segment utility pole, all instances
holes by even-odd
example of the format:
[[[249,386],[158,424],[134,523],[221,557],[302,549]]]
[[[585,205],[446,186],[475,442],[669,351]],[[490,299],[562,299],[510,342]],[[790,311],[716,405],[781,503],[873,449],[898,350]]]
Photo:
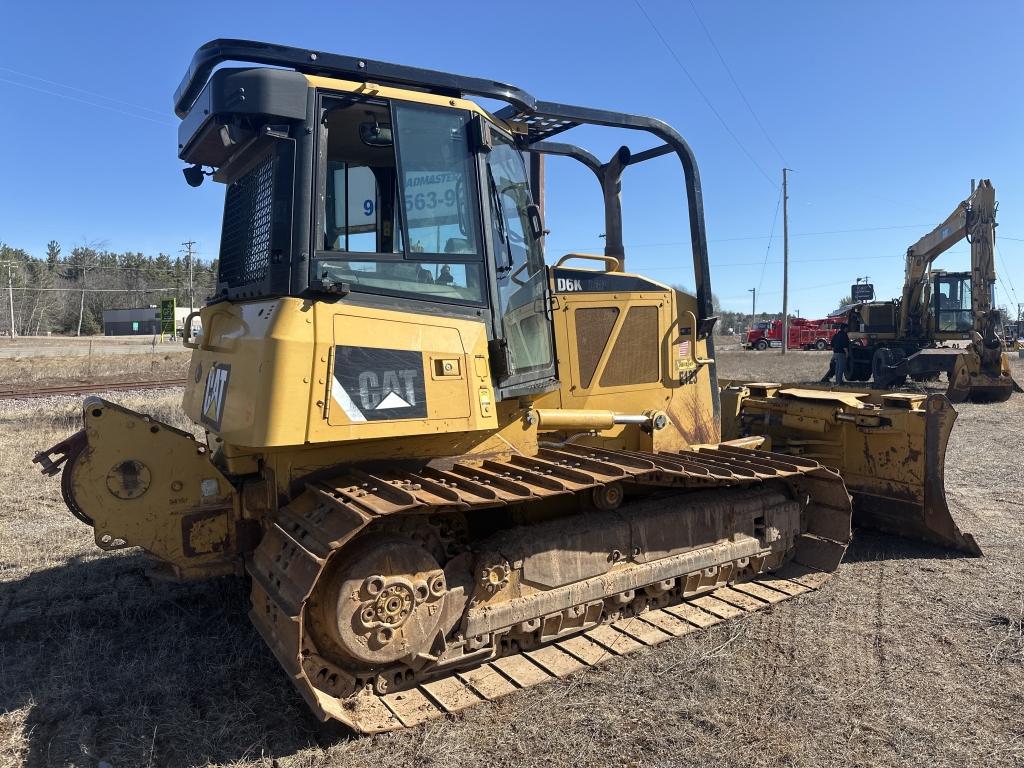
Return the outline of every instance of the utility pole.
[[[193,246],[196,244],[195,241],[190,240],[181,244],[186,248],[186,255],[188,267],[189,297],[189,312],[194,311],[193,273]]]
[[[756,288],[752,288],[747,291],[752,293],[752,304],[751,323],[752,327],[756,321]]]
[[[15,319],[13,288],[13,262],[7,262],[8,276],[8,289],[9,297],[10,319],[10,334],[12,339],[16,338]]]
[[[86,278],[87,272],[84,268],[82,271],[82,284],[80,300],[80,309],[76,336],[80,337],[83,323],[84,311],[84,301],[86,290]]]
[[[782,330],[782,354],[785,355],[788,345],[788,332],[789,328],[788,307],[788,187],[788,169],[783,167],[783,203],[784,225],[783,229],[784,247],[783,285]]]

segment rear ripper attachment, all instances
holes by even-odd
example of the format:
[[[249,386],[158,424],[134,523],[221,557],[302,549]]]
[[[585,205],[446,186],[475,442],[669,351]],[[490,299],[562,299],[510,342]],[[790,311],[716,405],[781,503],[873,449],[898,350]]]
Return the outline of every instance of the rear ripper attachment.
[[[426,466],[400,471],[346,470],[332,478],[307,484],[306,491],[280,510],[247,566],[252,578],[252,620],[307,701],[322,719],[338,719],[360,732],[390,731],[464,708],[764,607],[819,586],[839,564],[850,536],[850,501],[840,477],[813,461],[726,445],[673,454],[647,454],[567,445],[532,457],[514,456],[505,461],[457,461],[444,470]]]
[[[155,419],[94,396],[83,402],[83,430],[33,458],[47,476],[61,472],[62,496],[73,515],[93,528],[97,545],[107,551],[140,545],[154,563],[153,572],[184,581],[242,572],[239,548],[255,546],[259,529],[257,522],[241,519],[235,487],[210,460],[207,446],[196,441],[191,435]]]
[[[839,472],[853,497],[853,524],[960,550],[975,557],[983,553],[972,535],[961,532],[948,509],[944,487],[944,464],[948,439],[957,414],[945,395],[936,394],[883,393],[767,383],[734,383],[723,388],[723,437],[765,436],[774,452],[812,459]]]

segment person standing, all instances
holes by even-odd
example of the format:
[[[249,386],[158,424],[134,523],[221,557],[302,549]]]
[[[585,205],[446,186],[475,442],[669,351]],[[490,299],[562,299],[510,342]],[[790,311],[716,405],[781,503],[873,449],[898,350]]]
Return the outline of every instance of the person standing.
[[[843,384],[846,370],[850,341],[847,331],[847,325],[843,324],[832,338],[831,343],[832,353],[832,359],[829,370],[834,369],[836,382],[837,386]]]

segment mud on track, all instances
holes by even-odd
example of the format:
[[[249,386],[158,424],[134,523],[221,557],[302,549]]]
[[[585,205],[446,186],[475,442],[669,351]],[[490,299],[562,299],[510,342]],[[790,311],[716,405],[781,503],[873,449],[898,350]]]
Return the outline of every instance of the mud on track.
[[[251,766],[681,765],[706,766],[1016,766],[1024,764],[1024,456],[1024,395],[1015,395],[1008,404],[960,406],[947,461],[947,490],[953,514],[964,529],[975,533],[987,557],[974,559],[880,535],[858,532],[838,573],[823,589],[735,622],[672,641],[577,676],[476,707],[458,719],[438,721],[410,731],[358,739],[315,722],[247,621],[247,590],[230,580],[197,585],[150,585],[142,575],[142,558],[131,552],[105,556],[93,547],[89,531],[65,512],[57,484],[34,473],[29,457],[71,430],[77,405],[69,398],[0,409],[0,765],[175,766],[215,764]],[[736,352],[720,356],[722,377],[777,378],[796,363],[815,371],[828,355],[785,356]],[[172,393],[114,394],[111,398],[184,426]],[[1014,375],[1024,380],[1024,368],[1014,359]]]

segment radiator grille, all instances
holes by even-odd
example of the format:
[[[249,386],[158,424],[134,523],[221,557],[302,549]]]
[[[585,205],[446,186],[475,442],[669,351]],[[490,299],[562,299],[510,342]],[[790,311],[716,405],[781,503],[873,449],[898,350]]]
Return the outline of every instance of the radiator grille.
[[[608,361],[600,380],[600,386],[607,387],[654,382],[659,379],[659,355],[658,308],[653,306],[634,306],[629,311],[620,329]]]
[[[258,282],[266,278],[270,261],[273,200],[273,181],[274,159],[273,154],[268,153],[267,157],[227,188],[220,252],[220,282],[236,287]]]
[[[619,312],[618,307],[577,308],[575,315],[577,353],[580,369],[579,373],[580,385],[583,389],[589,389],[601,356],[607,344]]]

